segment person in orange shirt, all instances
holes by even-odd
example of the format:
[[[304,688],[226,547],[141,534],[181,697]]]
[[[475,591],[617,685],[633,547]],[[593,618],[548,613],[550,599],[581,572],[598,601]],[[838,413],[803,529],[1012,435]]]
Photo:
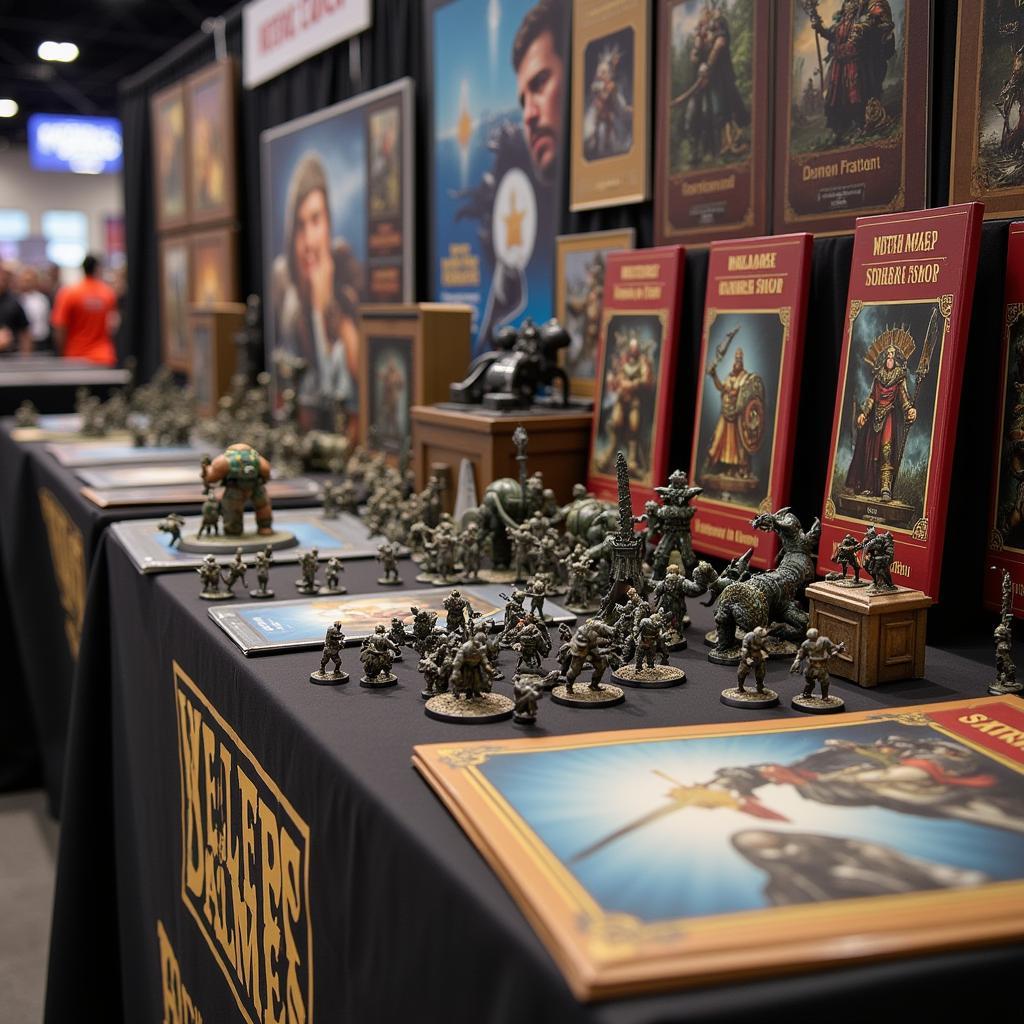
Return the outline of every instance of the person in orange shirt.
[[[64,287],[58,292],[51,321],[57,350],[64,357],[81,359],[109,366],[115,366],[117,359],[112,337],[120,322],[115,291],[97,276],[100,264],[98,258],[90,254],[83,261],[84,278],[76,284]]]

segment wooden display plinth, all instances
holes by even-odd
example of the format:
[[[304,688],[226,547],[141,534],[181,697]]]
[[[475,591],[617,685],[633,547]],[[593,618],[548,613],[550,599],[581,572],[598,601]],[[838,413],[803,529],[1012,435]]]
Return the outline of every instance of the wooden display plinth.
[[[846,652],[836,656],[830,664],[830,675],[850,680],[864,687],[923,676],[924,670],[927,609],[933,601],[919,590],[902,589],[888,594],[868,594],[868,587],[848,588],[825,581],[810,584],[805,590],[810,602],[810,625],[837,643],[846,642]]]
[[[572,485],[585,481],[587,473],[587,458],[591,429],[591,413],[579,411],[502,414],[467,406],[465,411],[445,407],[420,405],[411,408],[413,460],[418,488],[423,488],[434,466],[449,466],[451,481],[457,480],[462,459],[469,459],[473,466],[478,497],[493,480],[504,477],[519,478],[512,433],[521,424],[528,433],[528,472],[542,471],[545,485],[553,489],[559,503],[570,501]],[[447,510],[452,512],[454,495],[452,487],[444,493]]]

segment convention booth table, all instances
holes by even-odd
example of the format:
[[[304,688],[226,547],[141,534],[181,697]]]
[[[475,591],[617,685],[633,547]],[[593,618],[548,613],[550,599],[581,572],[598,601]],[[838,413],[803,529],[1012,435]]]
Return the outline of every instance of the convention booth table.
[[[556,967],[505,889],[409,762],[414,744],[532,735],[512,723],[461,727],[425,718],[414,654],[397,664],[398,686],[380,692],[360,688],[358,647],[345,649],[341,664],[354,678],[341,687],[310,686],[307,674],[320,663],[318,650],[246,658],[210,618],[193,573],[140,576],[115,535],[106,533],[95,557],[72,704],[46,1014],[49,1024],[79,1020],[83,1007],[103,1007],[108,1020],[302,1021],[599,1022],[622,1024],[778,1019],[804,1020],[885,1017],[911,993],[917,1017],[1010,1008],[1024,945],[1005,945],[581,1006],[575,1001]],[[690,649],[672,657],[688,671],[688,684],[668,691],[628,691],[625,704],[606,711],[573,710],[542,701],[536,736],[731,720],[744,713],[724,709],[718,698],[733,672],[708,665],[699,637],[711,624],[710,611],[693,602]],[[928,649],[927,678],[868,690],[834,680],[850,711],[887,708],[984,694],[992,671],[987,648],[957,652]],[[767,680],[788,698],[766,716],[791,720],[788,697],[799,685],[784,662],[772,662]],[[376,592],[377,563],[351,560],[344,578],[350,593]],[[270,583],[280,599],[294,596],[295,566],[274,567]],[[513,655],[504,651],[499,661],[508,678],[495,687],[509,693]],[[400,565],[408,586],[414,573],[408,560]],[[572,779],[551,778],[550,786],[571,786]]]
[[[42,355],[21,356],[13,355],[0,358],[0,415],[11,415],[24,400],[29,400],[43,413],[69,412],[74,408],[76,391],[80,386],[88,387],[93,394],[106,399],[110,389],[128,384],[130,379],[129,370],[101,366],[87,361]]]

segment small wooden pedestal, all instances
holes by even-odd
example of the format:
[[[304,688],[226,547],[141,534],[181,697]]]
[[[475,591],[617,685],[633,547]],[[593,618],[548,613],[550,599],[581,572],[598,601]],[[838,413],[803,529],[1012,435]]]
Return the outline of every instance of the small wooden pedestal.
[[[822,580],[810,585],[805,589],[810,602],[810,625],[837,643],[846,642],[846,652],[835,657],[830,664],[830,675],[850,680],[865,687],[922,676],[924,671],[927,610],[932,600],[919,590],[902,589],[890,594],[867,594],[867,587],[847,588]]]
[[[504,477],[519,478],[512,433],[521,424],[528,433],[528,472],[542,471],[545,486],[553,489],[560,504],[570,501],[572,485],[586,480],[592,413],[579,411],[503,414],[467,407],[466,411],[423,405],[411,408],[413,462],[418,487],[424,487],[433,467],[444,464],[450,467],[450,480],[457,481],[462,458],[468,458],[473,466],[478,497],[492,480]],[[454,495],[452,489],[445,492],[447,510],[452,511]]]

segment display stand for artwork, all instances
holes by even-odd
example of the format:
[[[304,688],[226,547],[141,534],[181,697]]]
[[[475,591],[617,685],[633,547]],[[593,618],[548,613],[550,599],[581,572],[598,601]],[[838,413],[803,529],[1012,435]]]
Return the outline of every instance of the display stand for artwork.
[[[810,603],[810,625],[836,643],[845,642],[846,650],[831,661],[829,671],[832,676],[850,680],[863,687],[920,677],[924,674],[927,610],[933,602],[922,591],[899,588],[893,593],[872,593],[869,586],[853,587],[822,580],[808,586],[805,591]]]

